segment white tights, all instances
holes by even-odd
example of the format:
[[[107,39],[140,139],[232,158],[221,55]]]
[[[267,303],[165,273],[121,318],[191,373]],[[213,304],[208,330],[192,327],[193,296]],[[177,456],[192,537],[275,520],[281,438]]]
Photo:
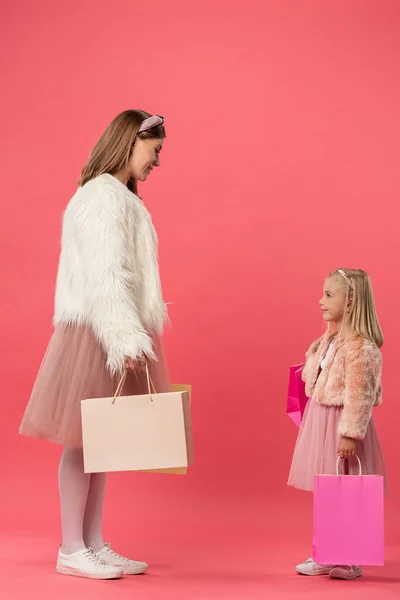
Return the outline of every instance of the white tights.
[[[61,509],[62,543],[62,549],[64,553],[70,554],[89,547],[98,552],[104,545],[102,533],[102,522],[104,499],[106,483],[106,474],[85,474],[83,463],[83,450],[79,448],[65,448],[61,458],[58,478]]]

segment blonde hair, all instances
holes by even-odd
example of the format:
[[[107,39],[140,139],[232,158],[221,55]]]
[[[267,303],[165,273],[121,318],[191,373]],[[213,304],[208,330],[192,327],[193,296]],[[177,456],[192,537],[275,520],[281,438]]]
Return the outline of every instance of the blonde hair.
[[[350,269],[339,269],[329,275],[327,279],[334,279],[345,287],[346,299],[345,307],[350,305],[350,310],[345,315],[339,335],[344,337],[356,335],[373,342],[380,348],[383,345],[384,339],[377,315],[372,286],[371,280],[368,274],[364,270]]]
[[[94,178],[102,174],[107,173],[114,175],[123,169],[127,166],[137,137],[141,139],[162,139],[166,137],[165,129],[163,125],[158,125],[138,134],[138,131],[143,121],[151,116],[149,113],[138,110],[126,110],[113,119],[100,138],[92,150],[88,160],[82,170],[79,182],[79,186],[81,187]],[[132,180],[128,183],[128,187],[137,195],[137,180]]]

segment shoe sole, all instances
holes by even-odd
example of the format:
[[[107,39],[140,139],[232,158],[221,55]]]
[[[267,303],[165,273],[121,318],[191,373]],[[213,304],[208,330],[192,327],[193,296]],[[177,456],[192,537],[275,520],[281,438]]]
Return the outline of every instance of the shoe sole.
[[[134,570],[123,570],[123,574],[126,575],[142,575],[147,573],[148,571],[148,567],[146,568],[142,568]]]
[[[301,570],[301,565],[300,565],[295,568],[295,569],[297,573],[303,576],[324,576],[329,575],[332,570],[335,567],[332,567],[326,566],[324,571],[320,570],[320,571],[312,571]]]
[[[76,569],[65,567],[61,567],[57,566],[56,569],[57,574],[71,576],[86,578],[93,579],[105,580],[116,579],[120,579],[123,577],[123,573],[113,572],[115,573],[91,573],[80,571]]]
[[[353,580],[358,578],[362,576],[362,573],[355,575],[342,576],[331,574],[330,577],[331,579],[340,580]]]
[[[297,573],[303,576],[327,576],[331,573],[329,571],[325,572],[303,572],[296,569],[296,573]]]

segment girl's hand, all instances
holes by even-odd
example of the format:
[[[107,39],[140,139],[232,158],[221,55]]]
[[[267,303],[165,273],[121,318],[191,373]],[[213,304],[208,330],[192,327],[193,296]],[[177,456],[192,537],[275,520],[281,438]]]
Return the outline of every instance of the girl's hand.
[[[345,437],[341,437],[339,444],[338,453],[342,459],[352,457],[356,455],[356,449],[357,441],[351,438]]]
[[[125,369],[133,373],[133,372],[137,372],[144,369],[146,365],[146,361],[142,359],[133,359],[129,357],[126,357],[124,367],[125,365]]]

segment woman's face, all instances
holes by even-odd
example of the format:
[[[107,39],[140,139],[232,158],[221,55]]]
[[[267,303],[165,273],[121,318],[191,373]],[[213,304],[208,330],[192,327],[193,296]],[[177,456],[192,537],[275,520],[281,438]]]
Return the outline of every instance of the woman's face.
[[[138,181],[144,182],[154,167],[160,167],[160,160],[159,156],[162,148],[164,140],[162,139],[142,139],[138,137],[134,146],[128,165],[129,176]]]

